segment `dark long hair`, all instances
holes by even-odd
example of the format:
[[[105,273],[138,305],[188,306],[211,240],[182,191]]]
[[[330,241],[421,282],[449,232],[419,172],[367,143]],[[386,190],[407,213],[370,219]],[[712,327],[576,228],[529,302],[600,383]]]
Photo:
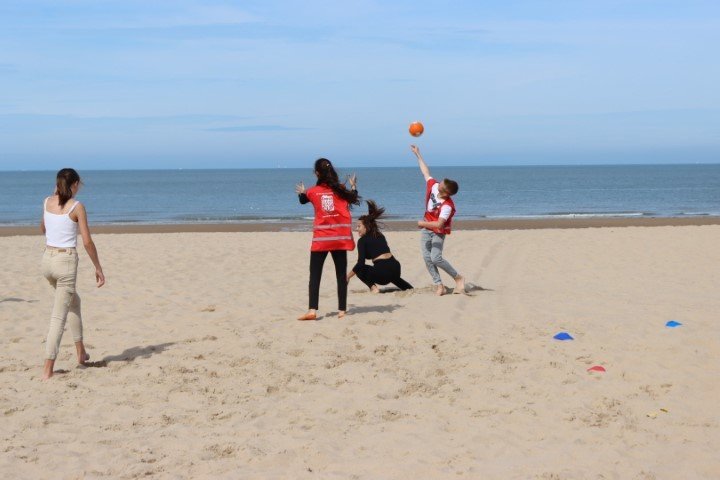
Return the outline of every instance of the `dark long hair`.
[[[377,206],[377,204],[372,200],[367,200],[368,210],[368,214],[360,216],[359,219],[365,227],[367,232],[365,233],[375,238],[382,234],[380,232],[380,227],[376,221],[385,213],[385,209]]]
[[[59,198],[59,206],[62,208],[72,198],[73,194],[71,188],[74,184],[82,181],[79,175],[73,168],[64,168],[57,172],[56,181],[56,193]]]
[[[350,190],[342,183],[340,183],[337,173],[329,159],[321,158],[315,161],[314,169],[318,176],[317,185],[323,184],[329,187],[341,198],[347,201],[349,205],[360,205],[360,197],[356,190]]]

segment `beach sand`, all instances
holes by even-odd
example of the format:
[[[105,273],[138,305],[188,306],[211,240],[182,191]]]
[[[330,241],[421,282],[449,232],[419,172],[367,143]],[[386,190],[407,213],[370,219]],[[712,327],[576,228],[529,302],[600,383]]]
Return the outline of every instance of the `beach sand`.
[[[66,330],[54,377],[48,383],[39,381],[52,298],[39,269],[44,239],[38,235],[0,237],[6,259],[0,274],[0,378],[1,478],[163,478],[414,479],[445,478],[498,479],[708,479],[720,477],[720,417],[718,413],[720,352],[720,225],[503,230],[457,230],[446,241],[445,255],[471,283],[469,295],[434,296],[420,253],[418,231],[388,232],[389,243],[415,291],[370,294],[356,278],[350,284],[349,315],[339,320],[331,259],[327,260],[321,290],[319,322],[299,322],[294,319],[306,311],[310,233],[302,232],[99,233],[94,236],[107,278],[107,286],[96,290],[91,261],[81,252],[78,290],[82,298],[86,343],[94,366],[76,369],[71,334]],[[552,339],[561,330],[573,335],[573,342]],[[586,371],[595,364],[605,367],[606,373]],[[664,326],[670,319],[683,323],[675,329]]]

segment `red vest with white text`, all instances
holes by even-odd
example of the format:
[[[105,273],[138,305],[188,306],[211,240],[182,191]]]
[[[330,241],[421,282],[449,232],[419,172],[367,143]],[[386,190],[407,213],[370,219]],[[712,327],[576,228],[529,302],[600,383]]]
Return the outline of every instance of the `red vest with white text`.
[[[315,215],[313,226],[313,237],[311,251],[354,250],[355,244],[352,232],[352,220],[347,201],[335,194],[332,189],[324,185],[317,185],[307,190],[306,195],[314,207]]]
[[[435,202],[435,206],[432,211],[428,211],[428,205],[432,192],[432,187],[439,182],[434,179],[429,179],[426,188],[424,221],[433,222],[440,220],[440,213],[442,206],[447,205],[451,207],[451,212],[449,218],[446,220],[442,229],[435,228],[429,229],[432,231],[439,234],[451,234],[451,227],[452,219],[456,211],[454,203],[450,196],[439,203]]]

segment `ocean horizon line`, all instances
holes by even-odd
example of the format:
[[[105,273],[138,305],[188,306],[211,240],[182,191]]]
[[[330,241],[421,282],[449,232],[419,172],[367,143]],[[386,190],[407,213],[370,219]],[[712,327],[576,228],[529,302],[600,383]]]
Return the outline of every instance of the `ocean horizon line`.
[[[589,167],[643,167],[674,166],[683,167],[720,165],[720,161],[716,162],[661,162],[653,163],[649,162],[639,163],[593,163],[575,164],[571,163],[515,164],[494,164],[472,165],[461,164],[457,165],[435,164],[430,167],[435,169],[454,168],[511,168],[576,167],[580,168]],[[63,168],[74,168],[78,170],[89,172],[131,172],[135,171],[144,172],[189,171],[241,171],[246,170],[250,171],[267,170],[307,170],[311,165],[299,167],[293,166],[236,167],[208,167],[204,168],[188,167],[140,168],[105,168],[59,167]],[[335,162],[337,169],[350,169],[354,168],[367,169],[418,169],[417,165],[413,164],[407,165],[355,165],[345,166]],[[39,169],[0,169],[0,173],[29,173],[56,172],[60,169],[51,169],[41,168]]]

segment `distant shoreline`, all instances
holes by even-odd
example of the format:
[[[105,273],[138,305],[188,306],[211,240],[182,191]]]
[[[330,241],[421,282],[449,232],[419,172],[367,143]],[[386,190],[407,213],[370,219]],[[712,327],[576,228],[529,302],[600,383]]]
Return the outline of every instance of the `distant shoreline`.
[[[570,162],[564,163],[524,163],[510,164],[504,163],[447,165],[439,164],[433,168],[499,168],[574,167],[646,167],[669,166],[709,166],[720,165],[718,161],[706,161],[680,162],[674,161],[654,163],[650,162],[628,163],[621,162],[611,163],[604,162],[579,164]],[[253,171],[262,170],[266,171],[289,170],[307,171],[307,166],[300,165],[296,166],[254,167],[219,167],[199,168],[187,167],[161,168],[157,167],[151,168],[108,168],[104,169],[88,168],[76,168],[80,173],[87,172],[165,172],[188,171],[194,172],[217,171]],[[414,161],[394,165],[357,165],[339,166],[344,171],[350,171],[354,169],[392,169],[399,168],[417,171],[417,166]],[[54,175],[58,169],[41,169],[0,169],[0,173],[49,173]]]
[[[497,219],[455,220],[454,230],[514,230],[634,227],[689,226],[720,225],[720,216],[698,216],[696,217],[631,217],[556,218],[520,219]],[[305,221],[220,223],[164,224],[91,224],[92,233],[103,234],[181,233],[186,232],[271,232],[310,231],[311,221]],[[39,226],[0,226],[0,237],[17,236],[40,235]],[[411,231],[417,229],[415,221],[385,221],[385,231]]]

